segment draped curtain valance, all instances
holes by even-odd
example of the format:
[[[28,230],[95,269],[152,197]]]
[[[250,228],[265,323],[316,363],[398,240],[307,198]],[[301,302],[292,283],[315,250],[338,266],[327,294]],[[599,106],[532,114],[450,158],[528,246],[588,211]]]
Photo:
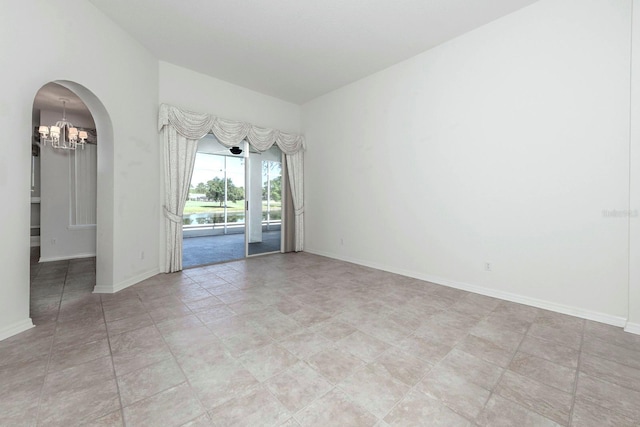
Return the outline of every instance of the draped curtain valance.
[[[191,112],[166,104],[161,104],[159,116],[159,131],[165,126],[170,125],[175,129],[177,133],[190,140],[199,140],[209,133],[213,133],[220,143],[228,147],[240,146],[245,138],[253,148],[261,152],[268,150],[274,143],[286,154],[290,155],[304,149],[304,139],[301,135],[282,132],[276,129],[265,128],[253,125],[249,123],[224,119],[208,114]]]

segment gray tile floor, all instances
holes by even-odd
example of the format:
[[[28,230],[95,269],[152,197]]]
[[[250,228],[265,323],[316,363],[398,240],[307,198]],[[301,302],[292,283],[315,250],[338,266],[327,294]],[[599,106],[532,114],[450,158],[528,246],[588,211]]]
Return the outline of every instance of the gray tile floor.
[[[610,326],[440,286],[306,253],[273,255],[159,275],[111,296],[89,293],[95,280],[93,259],[36,265],[32,268],[32,314],[39,326],[0,343],[0,425],[68,426],[72,425],[149,426],[259,425],[314,426],[554,426],[636,426],[640,424],[640,337]]]

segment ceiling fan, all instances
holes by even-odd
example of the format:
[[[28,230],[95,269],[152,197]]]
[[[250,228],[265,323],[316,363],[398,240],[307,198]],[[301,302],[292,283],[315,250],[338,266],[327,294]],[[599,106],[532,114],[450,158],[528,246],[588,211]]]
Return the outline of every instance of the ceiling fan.
[[[229,148],[225,147],[219,150],[213,151],[206,151],[206,154],[223,155],[228,155],[229,151],[233,156],[238,156],[244,153],[244,157],[248,157],[249,153],[254,154],[261,155],[262,153],[254,148],[245,140],[242,141],[242,146],[233,146]]]

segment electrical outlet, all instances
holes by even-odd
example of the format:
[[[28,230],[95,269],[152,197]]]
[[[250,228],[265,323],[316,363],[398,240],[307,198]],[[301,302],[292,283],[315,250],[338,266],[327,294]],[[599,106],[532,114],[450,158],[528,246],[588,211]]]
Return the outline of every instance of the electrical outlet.
[[[484,265],[484,270],[488,272],[491,272],[492,271],[492,267],[491,263],[487,262],[485,262]]]

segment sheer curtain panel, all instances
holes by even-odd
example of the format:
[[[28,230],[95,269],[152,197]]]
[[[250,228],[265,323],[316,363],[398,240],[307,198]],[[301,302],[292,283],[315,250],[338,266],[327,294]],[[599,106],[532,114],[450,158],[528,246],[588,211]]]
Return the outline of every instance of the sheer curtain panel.
[[[184,208],[188,195],[197,149],[197,139],[189,139],[180,134],[173,127],[164,127],[162,131],[164,157],[165,179],[164,209],[166,240],[166,246],[164,272],[173,272],[182,270],[183,222],[182,217]]]

